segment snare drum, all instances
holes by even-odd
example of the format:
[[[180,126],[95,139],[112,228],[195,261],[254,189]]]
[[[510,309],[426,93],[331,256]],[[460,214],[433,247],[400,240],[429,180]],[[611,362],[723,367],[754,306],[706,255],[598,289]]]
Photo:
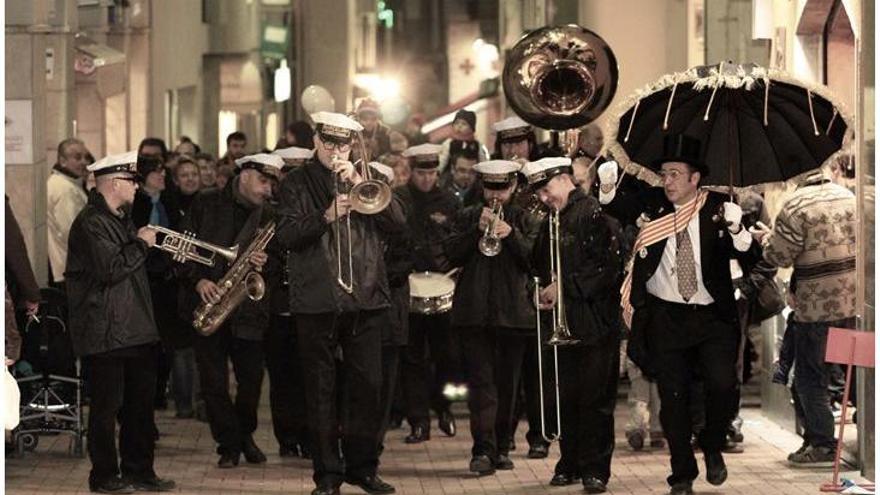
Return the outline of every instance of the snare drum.
[[[447,274],[432,272],[423,272],[409,274],[410,294],[410,312],[424,314],[437,314],[447,312],[451,309],[455,287],[455,281]]]

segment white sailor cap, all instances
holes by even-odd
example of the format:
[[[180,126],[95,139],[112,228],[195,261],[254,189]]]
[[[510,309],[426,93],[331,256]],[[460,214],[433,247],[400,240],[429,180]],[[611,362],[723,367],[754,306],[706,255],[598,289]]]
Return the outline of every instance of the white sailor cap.
[[[110,155],[105,157],[88,166],[87,169],[89,172],[93,172],[96,177],[112,173],[125,172],[132,174],[134,176],[138,175],[137,163],[138,161],[138,155],[137,151],[130,151],[125,153]]]
[[[370,166],[381,174],[385,178],[387,183],[393,183],[395,176],[395,172],[391,167],[379,162],[374,161],[369,163]]]
[[[284,160],[279,156],[274,154],[260,153],[249,155],[235,160],[236,166],[241,170],[251,169],[256,170],[270,178],[277,179],[280,177],[280,173],[284,165]]]
[[[521,172],[526,176],[530,188],[536,188],[541,187],[548,181],[557,175],[564,173],[572,174],[573,170],[571,164],[571,159],[567,157],[548,157],[535,161],[526,163],[522,168]]]
[[[497,139],[502,142],[507,141],[519,141],[526,138],[534,132],[532,126],[517,116],[513,116],[493,124],[493,129],[497,135]]]
[[[520,164],[514,161],[504,160],[490,160],[475,164],[474,169],[480,176],[483,186],[488,189],[505,189],[517,181],[517,173],[521,168]]]
[[[441,145],[426,143],[407,148],[402,155],[413,159],[413,168],[431,169],[439,167],[439,154],[442,149]]]
[[[285,160],[303,160],[310,159],[314,154],[314,150],[310,149],[293,146],[284,148],[277,149],[271,153],[280,157]]]
[[[340,113],[322,111],[311,114],[311,119],[316,123],[316,130],[322,140],[327,140],[341,142],[351,141],[353,132],[359,132],[363,130],[363,126],[353,119],[345,115]]]

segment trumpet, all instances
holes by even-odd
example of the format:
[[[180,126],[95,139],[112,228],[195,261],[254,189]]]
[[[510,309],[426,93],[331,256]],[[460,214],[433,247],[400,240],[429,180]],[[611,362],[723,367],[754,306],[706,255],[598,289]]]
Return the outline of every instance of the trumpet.
[[[238,257],[238,245],[227,248],[196,239],[192,232],[179,232],[157,225],[150,224],[148,228],[164,235],[163,242],[152,247],[171,253],[174,262],[182,263],[193,261],[211,267],[215,265],[217,254],[231,263]],[[207,254],[200,254],[199,249],[209,252]]]
[[[492,217],[478,243],[478,248],[482,254],[488,257],[493,257],[500,253],[502,246],[501,240],[495,232],[497,221],[504,221],[503,205],[501,201],[494,197],[490,204]]]

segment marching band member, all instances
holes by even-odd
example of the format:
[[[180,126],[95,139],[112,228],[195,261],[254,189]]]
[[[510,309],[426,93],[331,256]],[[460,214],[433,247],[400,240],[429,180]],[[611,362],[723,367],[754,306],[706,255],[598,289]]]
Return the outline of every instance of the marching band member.
[[[212,435],[218,444],[219,468],[237,467],[242,453],[249,463],[263,463],[267,459],[251,437],[257,426],[257,416],[263,373],[263,335],[270,321],[266,301],[257,302],[246,300],[217,331],[208,336],[197,336],[194,345],[202,395],[206,404]],[[193,232],[198,239],[219,246],[248,246],[264,215],[264,205],[271,196],[273,182],[277,181],[283,163],[280,157],[266,154],[256,154],[239,158],[235,162],[239,174],[222,189],[207,189],[199,192],[182,224],[183,231]],[[180,308],[181,316],[191,321],[194,309],[201,303],[216,303],[220,301],[220,290],[216,283],[225,275],[231,264],[217,256],[217,261],[213,267],[189,262],[181,271],[184,279],[181,284],[184,297]],[[228,363],[231,359],[237,383],[235,403],[230,399]],[[262,268],[268,256],[262,251],[253,254],[249,261],[257,268]]]
[[[462,268],[453,299],[452,322],[461,338],[469,393],[468,402],[473,443],[469,471],[483,475],[492,474],[496,469],[509,470],[515,466],[508,456],[514,405],[519,385],[520,370],[525,350],[534,338],[535,309],[531,303],[527,287],[531,270],[530,256],[538,225],[525,211],[510,202],[517,184],[518,162],[492,159],[475,166],[483,185],[483,203],[460,211],[456,217],[453,232],[447,243],[450,260]]]
[[[598,201],[575,186],[570,158],[553,157],[527,163],[523,170],[530,187],[546,207],[558,213],[560,237],[559,244],[562,280],[558,280],[550,271],[549,263],[552,246],[546,221],[540,232],[534,254],[534,263],[546,286],[540,291],[540,309],[551,309],[557,305],[557,284],[561,283],[567,323],[573,337],[579,343],[558,347],[561,424],[560,456],[551,485],[559,486],[573,483],[580,477],[587,493],[601,493],[606,491],[614,445],[614,418],[619,362],[619,327],[618,292],[623,263],[619,243],[619,223],[601,212]]]
[[[377,475],[378,460],[377,439],[380,431],[381,347],[381,327],[391,303],[382,245],[384,234],[402,229],[405,221],[401,204],[395,197],[385,210],[375,215],[364,215],[351,210],[351,199],[341,191],[340,181],[353,186],[362,182],[363,177],[349,160],[353,136],[363,127],[345,115],[320,111],[311,117],[317,124],[314,157],[288,174],[281,186],[280,207],[282,221],[290,220],[276,232],[281,244],[292,251],[288,259],[290,287],[290,309],[295,318],[299,353],[304,371],[307,426],[316,486],[313,495],[337,494],[343,481],[356,485],[370,493],[392,493],[396,490]],[[338,346],[343,352],[342,371],[348,410],[342,426],[342,460],[339,449],[338,402],[336,356]],[[342,287],[339,277],[352,282],[351,294]],[[351,247],[350,266],[346,245]],[[342,248],[337,250],[337,239]]]
[[[405,443],[418,443],[430,439],[430,425],[429,406],[433,406],[438,415],[438,426],[448,437],[456,434],[455,422],[450,410],[450,401],[442,392],[444,385],[458,380],[460,359],[457,342],[451,335],[449,313],[422,314],[413,312],[410,316],[408,344],[402,359],[402,383],[407,419],[411,427],[411,434],[405,438]],[[438,174],[440,145],[422,144],[407,149],[403,154],[411,160],[412,174],[408,185],[396,187],[395,192],[407,206],[407,224],[413,259],[413,272],[447,272],[451,267],[442,244],[450,231],[458,203],[454,195],[438,186]],[[433,384],[428,382],[429,367],[426,354],[429,348],[437,369]]]
[[[538,150],[534,128],[517,116],[513,116],[492,124],[496,135],[494,157],[506,160],[513,160],[522,164],[526,162],[537,158]]]
[[[128,211],[133,203],[138,184],[137,152],[108,156],[87,168],[96,175],[96,187],[89,193],[88,202],[71,225],[65,275],[70,306],[70,332],[74,350],[87,368],[91,390],[88,449],[92,467],[89,477],[90,491],[109,493],[132,493],[135,489],[147,491],[172,491],[175,487],[175,482],[158,478],[154,470],[153,401],[155,393],[159,336],[155,325],[149,284],[145,266],[149,250],[156,242],[155,232],[143,227],[136,231]],[[117,458],[116,422],[120,424],[118,457]]]

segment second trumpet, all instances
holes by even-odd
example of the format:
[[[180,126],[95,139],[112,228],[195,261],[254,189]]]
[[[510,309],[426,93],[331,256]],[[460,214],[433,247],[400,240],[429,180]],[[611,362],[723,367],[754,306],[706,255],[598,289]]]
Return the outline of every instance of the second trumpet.
[[[478,246],[481,253],[486,256],[491,257],[495,256],[500,253],[502,246],[501,240],[495,232],[497,223],[504,220],[503,205],[501,201],[497,199],[493,199],[490,204],[491,212],[491,219],[487,225],[482,236],[479,241]]]

